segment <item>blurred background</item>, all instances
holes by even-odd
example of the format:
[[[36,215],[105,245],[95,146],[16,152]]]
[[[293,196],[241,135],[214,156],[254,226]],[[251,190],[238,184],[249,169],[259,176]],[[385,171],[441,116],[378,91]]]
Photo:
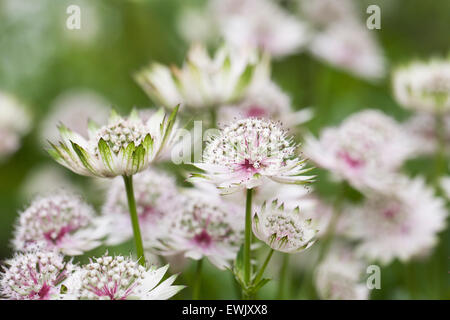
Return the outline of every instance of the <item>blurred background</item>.
[[[195,12],[208,6],[207,1],[193,0],[96,0],[0,0],[0,90],[16,97],[26,108],[30,124],[23,136],[18,149],[0,162],[0,261],[12,255],[10,242],[17,213],[25,208],[35,194],[66,185],[76,189],[98,208],[102,202],[97,195],[99,186],[90,179],[78,176],[56,164],[45,152],[45,140],[55,134],[53,125],[65,117],[77,117],[79,111],[69,114],[70,105],[80,106],[80,113],[95,109],[99,118],[112,106],[124,114],[134,107],[141,108],[156,107],[132,78],[132,74],[151,61],[178,65],[182,64],[191,41],[200,40],[207,42],[211,50],[222,44],[221,36],[205,34],[205,21],[195,19]],[[379,109],[401,121],[408,117],[409,113],[398,105],[393,98],[390,78],[391,68],[414,59],[445,56],[449,53],[450,1],[444,0],[425,1],[419,0],[355,0],[356,13],[364,23],[368,15],[365,10],[370,3],[381,7],[381,30],[368,30],[377,41],[385,61],[385,73],[375,80],[350,72],[306,50],[275,56],[272,62],[272,78],[291,98],[294,109],[313,107],[315,117],[303,127],[317,135],[323,127],[338,124],[350,114],[366,108]],[[396,261],[382,268],[382,290],[372,290],[371,299],[450,299],[450,274],[449,229],[439,235],[439,244],[427,258],[405,264]],[[212,299],[236,298],[230,273],[219,271],[207,264],[203,296]],[[413,174],[420,173],[430,178],[433,173],[433,162],[425,156],[407,162],[405,170]],[[81,8],[81,30],[70,30],[66,27],[67,7],[74,4]],[[325,199],[335,192],[339,186],[323,177],[314,186]],[[274,1],[288,13],[302,19],[297,1]],[[294,285],[285,297],[292,298],[316,297],[311,287],[306,294]],[[128,253],[132,248],[132,242],[109,249],[110,253]],[[276,280],[261,291],[260,297],[271,298],[276,285]],[[104,253],[105,247],[93,250],[92,255]],[[278,265],[274,259],[272,267],[276,269]],[[76,258],[82,262],[88,258]]]

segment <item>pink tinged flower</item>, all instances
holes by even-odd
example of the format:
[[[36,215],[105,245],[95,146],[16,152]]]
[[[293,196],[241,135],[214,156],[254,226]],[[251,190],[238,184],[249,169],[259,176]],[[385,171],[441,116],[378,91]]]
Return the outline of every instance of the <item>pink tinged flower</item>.
[[[164,234],[166,225],[178,209],[179,211],[182,204],[174,178],[162,172],[153,169],[149,169],[135,175],[133,180],[137,211],[139,217],[140,227],[145,238],[149,240],[154,240]],[[110,245],[115,245],[128,240],[133,236],[132,228],[129,217],[128,204],[125,190],[123,182],[119,177],[113,181],[108,192],[102,211],[104,216],[108,218],[111,222],[108,226],[108,236],[106,243]]]
[[[358,258],[354,253],[352,248],[339,242],[333,245],[325,258],[316,269],[314,280],[317,291],[321,299],[342,300],[367,300],[369,297],[369,290],[363,280],[364,268],[365,266],[363,260]]]
[[[268,204],[264,203],[259,210],[253,216],[253,221],[252,225],[255,236],[275,250],[287,253],[296,253],[305,250],[314,244],[318,230],[313,227],[311,219],[305,218],[298,207],[293,210],[285,210],[284,204],[278,204],[277,199]]]
[[[194,181],[199,179],[209,181],[227,193],[234,192],[241,188],[249,189],[262,185],[266,179],[280,183],[297,184],[311,183],[314,176],[304,175],[312,169],[305,166],[306,159],[300,159],[295,152],[297,147],[278,123],[268,120],[251,118],[233,122],[221,130],[218,135],[211,138],[206,147],[203,154],[203,163],[195,163],[194,165],[207,172],[203,174],[193,174],[189,180]]]
[[[13,244],[15,250],[25,251],[37,244],[51,250],[57,250],[67,255],[80,255],[101,245],[103,239],[106,235],[106,226],[108,222],[95,216],[93,208],[84,202],[77,196],[66,193],[58,193],[51,196],[36,198],[26,210],[21,213],[17,222],[14,235]]]
[[[450,59],[446,59],[433,59],[429,61],[421,62],[414,62],[408,65],[398,68],[393,74],[393,89],[394,95],[399,104],[408,109],[425,112],[441,114],[450,112]]]
[[[422,178],[409,179],[405,177],[398,177],[389,185],[385,186],[384,192],[376,192],[369,195],[367,199],[362,205],[351,208],[345,216],[347,223],[347,235],[360,241],[357,250],[359,254],[370,260],[375,260],[387,265],[396,258],[402,261],[408,261],[412,258],[425,255],[437,243],[437,234],[445,228],[448,213],[445,208],[443,200],[434,196],[433,190],[427,186]]]
[[[365,110],[349,117],[338,127],[326,128],[321,134],[318,140],[310,135],[306,139],[305,154],[320,167],[330,170],[336,176],[347,181],[355,187],[360,188],[378,188],[386,178],[394,173],[413,152],[413,143],[396,121],[380,111],[374,110]]]
[[[177,106],[168,118],[161,109],[145,122],[140,119],[137,112],[133,111],[128,118],[122,118],[116,112],[112,111],[108,124],[99,128],[92,120],[89,124],[89,140],[61,125],[59,129],[62,140],[58,145],[51,143],[50,154],[58,163],[81,175],[108,178],[124,175],[129,176],[148,168],[150,164],[158,159],[164,148],[170,146],[175,138],[175,121],[178,108]]]
[[[92,259],[90,263],[77,270],[68,280],[68,291],[67,298],[72,299],[87,300],[165,300],[170,298],[180,291],[184,286],[176,285],[172,285],[176,278],[176,275],[172,275],[168,279],[161,281],[169,266],[159,268],[151,267],[147,269],[130,258],[121,256],[111,256],[105,255],[101,257]]]
[[[205,197],[205,194],[186,192],[184,200],[182,210],[179,211],[167,228],[165,236],[160,237],[158,244],[152,243],[148,245],[155,247],[161,255],[171,255],[183,253],[187,257],[196,260],[206,257],[218,268],[223,269],[228,266],[230,261],[234,259],[243,240],[244,221],[242,214],[244,211],[242,207],[220,200],[214,193]]]
[[[62,286],[67,277],[71,274],[74,268],[71,262],[65,262],[62,254],[52,251],[42,251],[37,249],[24,253],[16,253],[14,257],[6,261],[4,269],[0,277],[0,295],[12,300],[40,300],[61,299]]]

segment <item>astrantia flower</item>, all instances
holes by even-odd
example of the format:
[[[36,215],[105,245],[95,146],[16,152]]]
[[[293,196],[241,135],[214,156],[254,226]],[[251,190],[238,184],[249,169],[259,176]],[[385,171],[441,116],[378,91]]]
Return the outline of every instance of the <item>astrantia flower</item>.
[[[310,247],[315,241],[315,237],[318,231],[312,225],[312,220],[305,218],[298,207],[293,210],[285,210],[283,205],[274,200],[269,205],[263,204],[260,210],[253,215],[253,232],[257,238],[269,245],[272,249],[287,253],[294,253],[302,251]]]
[[[177,104],[181,104],[192,109],[216,107],[225,103],[229,103],[240,99],[244,94],[253,77],[254,70],[257,66],[258,59],[253,52],[235,52],[223,47],[216,52],[215,56],[211,58],[206,49],[200,45],[195,45],[190,48],[185,65],[180,69],[176,67],[168,67],[154,62],[148,67],[137,73],[136,80],[147,94],[156,102],[170,108]]]
[[[306,20],[315,27],[320,28],[326,27],[332,24],[340,22],[340,23],[349,22],[353,23],[359,21],[357,11],[352,0],[342,0],[338,1],[332,0],[316,0],[312,1],[306,0],[301,0],[300,5],[301,11]]]
[[[366,285],[362,280],[364,269],[364,265],[363,261],[357,258],[350,247],[339,244],[331,247],[329,252],[322,263],[317,267],[315,275],[315,283],[317,291],[321,299],[344,300],[366,300],[369,296],[369,291]]]
[[[301,184],[311,182],[313,176],[303,175],[312,169],[305,169],[305,160],[298,158],[295,152],[297,147],[278,123],[268,120],[249,118],[232,123],[221,130],[218,136],[214,136],[208,142],[203,154],[203,163],[194,163],[199,169],[206,170],[206,174],[193,174],[191,179],[205,179],[215,184],[226,192],[233,192],[242,187],[249,189],[261,185],[266,178],[280,183]]]
[[[147,269],[131,259],[127,257],[119,256],[112,257],[104,254],[102,257],[91,259],[90,263],[77,270],[68,280],[67,284],[68,288],[68,292],[66,298],[72,299],[107,300],[165,300],[170,298],[184,288],[184,286],[172,285],[176,278],[176,274],[161,282],[161,280],[168,269],[168,265],[158,269],[154,267]]]
[[[437,233],[445,228],[445,220],[448,214],[445,208],[443,200],[434,196],[433,190],[426,186],[423,178],[408,179],[404,177],[397,177],[393,183],[385,188],[384,192],[371,194],[362,205],[349,210],[347,216],[352,223],[351,227],[347,232],[352,238],[359,239],[361,242],[357,249],[358,253],[371,260],[377,260],[384,264],[390,263],[393,259],[398,258],[402,261],[407,261],[414,257],[428,252],[437,243]]]
[[[21,137],[29,131],[31,122],[31,118],[29,113],[21,103],[14,97],[8,94],[0,92],[0,160],[15,152],[20,146]]]
[[[42,245],[47,249],[60,251],[67,255],[79,255],[101,245],[101,240],[106,234],[106,221],[100,219],[95,217],[93,208],[84,202],[77,196],[64,193],[60,193],[54,195],[36,198],[27,209],[20,214],[15,230],[13,245],[16,250],[23,251],[36,244]]]
[[[357,23],[335,23],[324,30],[316,34],[310,44],[310,51],[319,58],[337,67],[345,70],[357,76],[369,79],[377,79],[383,77],[385,72],[385,62],[381,50],[370,32],[364,25]]]
[[[152,169],[148,169],[134,176],[134,193],[136,201],[137,212],[139,217],[140,227],[146,238],[156,238],[166,232],[163,226],[168,220],[168,216],[173,215],[176,210],[179,210],[180,204],[178,193],[174,178],[163,173]],[[125,188],[122,180],[118,178],[112,184],[109,190],[103,209],[103,215],[114,221],[109,227],[107,243],[113,245],[118,244],[127,240],[133,236],[132,227],[130,222],[128,205]]]
[[[211,3],[211,14],[215,15],[218,21],[221,33],[227,42],[236,47],[252,46],[266,51],[275,57],[279,57],[294,53],[300,50],[309,39],[308,27],[304,22],[289,13],[272,1],[268,0],[218,0]]]
[[[319,166],[329,170],[338,177],[346,180],[356,188],[362,188],[366,187],[377,188],[381,186],[385,178],[397,170],[413,151],[411,141],[396,121],[380,111],[374,110],[365,110],[349,117],[338,127],[327,128],[322,132],[319,141],[311,136],[307,137],[304,150],[306,155]]]
[[[74,268],[71,262],[64,262],[63,255],[57,253],[53,251],[47,251],[33,250],[26,253],[17,253],[13,258],[6,261],[4,271],[0,276],[0,295],[12,300],[41,300],[60,299],[61,287],[68,275],[70,275]]]
[[[409,134],[413,143],[414,155],[423,155],[432,154],[436,152],[438,144],[437,129],[436,117],[429,113],[420,112],[415,114],[402,125]],[[446,146],[446,150],[450,150],[450,114],[441,115],[443,123],[444,142]]]
[[[171,255],[182,253],[187,257],[196,260],[207,257],[209,261],[221,269],[229,265],[229,261],[235,258],[240,246],[243,242],[244,218],[242,214],[244,210],[240,207],[220,200],[215,193],[206,195],[202,194],[188,192],[185,196],[182,209],[168,226],[167,235],[160,239],[161,243],[157,246],[160,254],[167,255]],[[151,242],[148,246],[155,246]]]
[[[168,118],[162,109],[144,123],[135,111],[127,118],[123,118],[113,111],[107,125],[99,127],[91,121],[89,125],[89,140],[61,125],[60,130],[62,141],[57,145],[51,143],[50,155],[60,164],[81,175],[102,177],[129,176],[146,169],[159,155],[164,147],[172,142],[174,138],[174,125],[178,106]]]
[[[403,67],[397,69],[393,75],[393,87],[395,97],[400,104],[406,108],[421,111],[436,113],[450,112],[450,59],[434,59],[427,62],[415,62]]]

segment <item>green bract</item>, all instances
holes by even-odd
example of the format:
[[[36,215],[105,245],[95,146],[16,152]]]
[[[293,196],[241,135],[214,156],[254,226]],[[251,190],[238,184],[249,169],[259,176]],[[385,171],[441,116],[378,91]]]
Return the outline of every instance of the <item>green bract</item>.
[[[147,168],[161,153],[163,149],[175,140],[175,125],[178,105],[168,117],[162,108],[144,122],[138,115],[137,111],[132,112],[128,118],[123,118],[113,110],[107,125],[100,127],[90,120],[89,125],[89,135],[88,139],[62,125],[59,128],[61,140],[57,145],[50,142],[51,148],[47,151],[57,162],[80,175],[110,178],[117,176],[130,176]]]

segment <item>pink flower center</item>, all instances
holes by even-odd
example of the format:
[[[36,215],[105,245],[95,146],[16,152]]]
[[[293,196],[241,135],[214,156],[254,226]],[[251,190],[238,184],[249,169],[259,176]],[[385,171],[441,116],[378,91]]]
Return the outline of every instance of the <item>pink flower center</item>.
[[[351,156],[348,152],[344,151],[339,151],[341,152],[338,152],[337,156],[345,162],[349,167],[353,169],[357,169],[363,166],[364,165],[364,161],[360,159],[357,159]]]
[[[245,159],[244,163],[242,163],[241,162],[240,167],[243,171],[254,172],[258,172],[257,167],[255,167],[255,164],[250,161],[251,160]]]
[[[29,297],[32,298],[37,296],[39,300],[47,300],[49,297],[49,295],[51,287],[46,283],[44,283],[41,289],[37,292],[34,291],[30,292]]]
[[[252,105],[248,110],[246,115],[248,116],[246,117],[256,117],[254,118],[262,117],[266,116],[266,110],[256,105]]]
[[[212,239],[205,229],[203,229],[201,233],[197,234],[194,238],[194,242],[204,248],[209,247],[212,242]]]
[[[52,236],[52,235],[54,232],[54,230],[44,233],[44,236],[46,240],[53,243],[54,244],[58,244],[67,233],[69,233],[75,229],[71,226],[70,225],[62,228],[60,230],[56,236]]]

